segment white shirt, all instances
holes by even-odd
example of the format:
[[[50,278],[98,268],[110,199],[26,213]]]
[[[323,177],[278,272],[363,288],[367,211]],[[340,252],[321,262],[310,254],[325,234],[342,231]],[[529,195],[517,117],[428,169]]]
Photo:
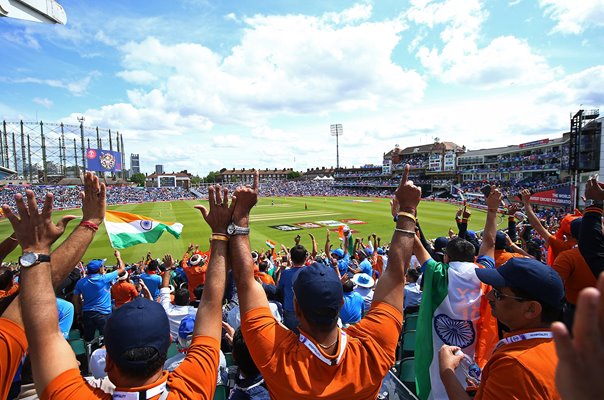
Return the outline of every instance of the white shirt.
[[[170,288],[160,288],[160,303],[166,312],[169,320],[170,326],[170,332],[173,339],[177,338],[180,325],[183,318],[189,314],[195,315],[196,311],[195,307],[189,306],[179,306],[173,305],[170,301]]]

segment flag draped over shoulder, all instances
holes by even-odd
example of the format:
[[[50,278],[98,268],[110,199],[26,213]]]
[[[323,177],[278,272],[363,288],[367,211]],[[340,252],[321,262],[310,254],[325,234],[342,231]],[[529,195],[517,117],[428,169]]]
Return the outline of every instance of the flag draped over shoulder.
[[[179,238],[182,232],[183,225],[176,222],[166,222],[155,220],[151,218],[135,214],[107,210],[105,216],[105,225],[112,247],[120,249],[143,243],[155,243],[166,230],[175,237]]]
[[[424,290],[418,319],[415,354],[415,366],[418,397],[423,400],[448,398],[439,375],[438,351],[443,344],[459,346],[464,353],[474,358],[478,365],[483,368],[491,354],[498,339],[496,319],[492,316],[489,304],[485,297],[488,292],[488,286],[481,283],[475,273],[476,264],[464,262],[452,262],[448,265],[431,260],[426,265],[423,278]],[[459,368],[455,373],[465,388],[465,376]]]

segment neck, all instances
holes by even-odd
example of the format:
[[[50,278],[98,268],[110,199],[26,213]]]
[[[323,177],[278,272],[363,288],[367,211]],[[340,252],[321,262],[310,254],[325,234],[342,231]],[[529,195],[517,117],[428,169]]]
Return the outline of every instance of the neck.
[[[163,372],[163,369],[160,369],[159,371],[147,379],[146,380],[134,379],[126,377],[119,373],[115,380],[110,378],[111,382],[114,382],[117,388],[133,388],[142,387],[156,383],[162,376]]]
[[[522,324],[518,324],[517,326],[513,327],[509,327],[510,329],[510,333],[513,334],[518,331],[529,330],[540,329],[544,329],[549,330],[551,325],[547,323],[543,323],[540,319],[536,321],[529,321]]]
[[[337,326],[328,332],[321,332],[316,330],[309,326],[307,326],[307,331],[312,338],[319,344],[322,345],[321,348],[324,352],[330,355],[334,355],[337,353],[339,338],[340,334]]]

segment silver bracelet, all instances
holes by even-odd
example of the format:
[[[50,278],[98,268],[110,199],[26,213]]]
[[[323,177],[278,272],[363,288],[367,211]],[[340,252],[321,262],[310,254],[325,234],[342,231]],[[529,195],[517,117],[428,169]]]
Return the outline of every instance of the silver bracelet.
[[[415,236],[416,234],[416,232],[409,230],[407,230],[399,228],[395,228],[395,231],[398,232],[408,234]]]

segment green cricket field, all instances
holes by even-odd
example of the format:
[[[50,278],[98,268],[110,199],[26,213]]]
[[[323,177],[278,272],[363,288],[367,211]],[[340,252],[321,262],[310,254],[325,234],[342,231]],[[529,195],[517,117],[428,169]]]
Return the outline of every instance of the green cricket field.
[[[267,250],[266,240],[272,240],[278,249],[284,243],[289,249],[294,243],[294,237],[299,234],[301,238],[301,243],[310,250],[311,244],[310,233],[316,237],[319,252],[324,248],[326,233],[330,229],[331,240],[335,248],[341,243],[338,239],[338,225],[345,223],[350,227],[355,237],[361,237],[367,240],[367,236],[374,233],[381,238],[381,243],[385,244],[391,241],[394,225],[390,211],[389,199],[381,198],[343,197],[262,197],[251,213],[250,238],[253,250]],[[110,206],[109,209],[133,213],[163,221],[183,223],[184,227],[180,240],[166,232],[155,244],[143,244],[120,250],[123,260],[127,263],[138,261],[150,250],[153,257],[159,258],[168,252],[179,260],[190,243],[199,244],[201,250],[208,250],[210,230],[199,211],[192,207],[197,204],[207,205],[207,201],[179,201]],[[418,209],[418,217],[425,235],[430,238],[446,235],[449,229],[457,230],[454,218],[458,206],[446,203],[422,201]],[[114,263],[113,252],[105,229],[102,225],[84,256],[84,263],[93,258],[107,258],[109,266]],[[473,210],[468,229],[483,230],[486,214],[478,210]],[[12,230],[9,222],[5,219],[0,222],[0,240],[11,234]],[[57,211],[53,213],[53,220],[58,220],[62,215],[71,214],[81,216],[81,209],[65,211]],[[15,263],[22,250],[18,248],[3,260]],[[78,221],[77,219],[70,223],[65,233],[54,246],[66,238]]]

